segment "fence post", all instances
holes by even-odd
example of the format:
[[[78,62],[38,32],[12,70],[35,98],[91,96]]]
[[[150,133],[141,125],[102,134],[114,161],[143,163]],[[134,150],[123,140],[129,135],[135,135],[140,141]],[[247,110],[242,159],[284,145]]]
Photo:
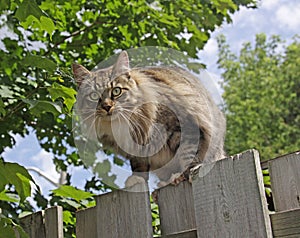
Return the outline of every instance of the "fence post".
[[[96,207],[91,207],[86,209],[80,210],[77,212],[76,213],[76,238],[97,238],[97,212]]]
[[[170,185],[157,190],[157,197],[159,209],[161,230],[163,237],[173,237],[170,235],[174,235],[174,237],[178,237],[178,233],[182,233],[184,231],[190,231],[188,236],[184,237],[196,237],[196,223],[194,209],[194,205],[192,189],[192,185],[187,181],[185,181],[176,186]]]
[[[264,190],[263,179],[258,152],[254,150],[251,150],[233,157],[221,160],[209,165],[203,165],[194,179],[193,186],[196,220],[197,224],[197,233],[199,238],[222,237],[226,238],[237,237],[246,237],[250,238],[255,237],[272,237],[272,232],[271,227]]]
[[[272,224],[274,237],[299,237],[300,231],[300,151],[294,153],[286,155],[281,156],[272,160],[268,161],[270,175],[272,192],[276,213],[271,215]]]
[[[153,234],[152,227],[152,222],[150,202],[149,192],[131,192],[119,190],[96,197],[96,208],[97,230],[98,238],[137,238],[152,238]],[[138,191],[146,191],[145,184],[140,183],[134,186],[133,190]]]
[[[269,161],[269,166],[271,182],[272,192],[276,211],[283,211],[298,208],[300,208],[300,151],[295,153],[291,154],[280,157]]]
[[[63,230],[63,211],[62,207],[58,206],[54,206],[56,207],[52,207],[45,210],[44,216],[45,230],[46,234],[46,238],[62,238],[64,237]]]
[[[57,207],[52,207],[45,210],[45,212],[42,211],[31,214],[21,218],[20,223],[25,232],[28,234],[30,238],[63,238],[63,222],[62,207],[56,206]]]
[[[20,224],[24,230],[29,236],[31,238],[45,238],[45,228],[43,222],[43,212],[41,211],[34,213],[26,216],[20,219]]]

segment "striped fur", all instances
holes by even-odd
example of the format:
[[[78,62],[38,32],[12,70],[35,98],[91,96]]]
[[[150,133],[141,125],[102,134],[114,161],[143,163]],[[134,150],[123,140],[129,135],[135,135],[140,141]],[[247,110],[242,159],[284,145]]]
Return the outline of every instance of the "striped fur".
[[[177,67],[156,67],[130,68],[127,54],[124,50],[113,67],[91,72],[80,65],[74,65],[73,70],[76,81],[79,86],[79,110],[85,123],[95,125],[95,135],[105,148],[108,148],[130,160],[133,172],[147,179],[148,171],[153,171],[162,181],[169,182],[170,178],[174,179],[173,174],[182,173],[202,163],[214,161],[220,159],[224,156],[223,148],[226,123],[222,113],[215,104],[199,80],[190,73]],[[120,95],[113,96],[114,93],[120,93],[118,88],[122,88]]]

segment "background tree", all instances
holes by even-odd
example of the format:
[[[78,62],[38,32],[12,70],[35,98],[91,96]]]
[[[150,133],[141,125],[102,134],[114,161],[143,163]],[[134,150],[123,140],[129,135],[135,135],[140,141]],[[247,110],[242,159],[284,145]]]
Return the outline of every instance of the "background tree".
[[[231,22],[230,16],[242,6],[255,7],[255,0],[225,0],[203,1],[190,0],[166,1],[141,0],[137,1],[92,1],[72,0],[68,1],[56,0],[1,0],[0,7],[1,18],[0,25],[10,32],[3,41],[5,49],[0,50],[0,145],[0,166],[12,167],[12,174],[7,174],[5,180],[1,180],[0,189],[2,193],[0,204],[4,215],[16,220],[19,211],[32,211],[33,209],[25,200],[23,196],[29,196],[29,192],[21,194],[23,187],[19,188],[12,176],[18,170],[2,159],[1,154],[6,147],[12,147],[15,143],[13,135],[26,136],[30,130],[34,130],[41,145],[44,149],[54,154],[54,161],[59,171],[65,171],[70,164],[78,166],[83,164],[75,150],[72,135],[72,119],[71,114],[76,94],[70,70],[71,63],[75,61],[91,68],[104,59],[121,49],[151,45],[168,47],[182,51],[195,58],[198,50],[202,49],[211,32],[224,21]],[[64,187],[54,191],[50,201],[45,200],[37,190],[35,197],[38,207],[44,208],[50,204],[62,204],[65,209],[66,224],[73,224],[74,220],[67,210],[74,211],[86,203],[82,200],[88,199],[85,193],[80,195],[71,187]],[[95,178],[86,183],[86,191],[95,190],[105,191],[107,187]],[[23,185],[27,188],[31,177],[24,172],[22,177]],[[11,193],[18,194],[21,198],[21,202],[12,201]],[[6,220],[2,218],[0,224],[6,224]],[[70,184],[70,174],[66,183]],[[72,235],[72,227],[67,234]],[[17,168],[23,171],[22,167]]]
[[[226,148],[229,154],[233,154],[251,148],[255,148],[259,150],[263,160],[270,159],[283,154],[299,150],[300,146],[299,136],[300,132],[300,74],[299,70],[300,66],[300,44],[299,37],[294,37],[293,42],[289,45],[285,44],[278,36],[273,36],[268,39],[264,34],[258,34],[256,38],[255,44],[247,43],[244,44],[238,56],[231,51],[223,35],[218,38],[219,48],[219,66],[223,71],[224,85],[223,83],[226,115],[227,119],[227,125]]]

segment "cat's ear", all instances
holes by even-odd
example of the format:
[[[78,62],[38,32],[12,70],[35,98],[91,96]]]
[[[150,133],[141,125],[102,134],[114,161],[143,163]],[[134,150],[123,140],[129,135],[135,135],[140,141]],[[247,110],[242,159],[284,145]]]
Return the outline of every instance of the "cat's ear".
[[[126,51],[122,51],[119,55],[117,61],[114,65],[112,73],[113,77],[114,75],[115,77],[125,73],[127,73],[129,74],[130,67],[129,64],[129,59],[128,55]]]
[[[79,87],[83,81],[91,76],[91,72],[84,67],[84,66],[77,64],[73,63],[72,65],[72,69],[75,80],[78,86]]]

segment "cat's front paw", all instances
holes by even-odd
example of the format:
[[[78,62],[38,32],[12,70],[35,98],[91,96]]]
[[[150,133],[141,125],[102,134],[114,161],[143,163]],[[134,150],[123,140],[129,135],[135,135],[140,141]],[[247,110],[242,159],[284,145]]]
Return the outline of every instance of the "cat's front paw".
[[[169,185],[173,185],[176,186],[182,182],[186,180],[187,180],[184,175],[183,173],[174,173],[174,175],[173,173],[168,181],[160,181],[158,185],[159,188]]]
[[[182,182],[186,180],[186,179],[183,173],[175,173],[174,175],[173,173],[170,179],[170,184],[175,185],[175,186]]]
[[[146,183],[145,179],[143,177],[135,175],[131,175],[133,176],[128,177],[125,183],[125,187],[128,188],[132,187],[137,184],[142,184],[140,183],[144,184]]]

